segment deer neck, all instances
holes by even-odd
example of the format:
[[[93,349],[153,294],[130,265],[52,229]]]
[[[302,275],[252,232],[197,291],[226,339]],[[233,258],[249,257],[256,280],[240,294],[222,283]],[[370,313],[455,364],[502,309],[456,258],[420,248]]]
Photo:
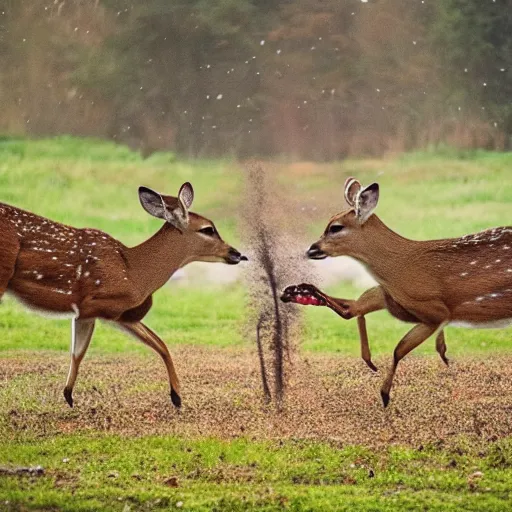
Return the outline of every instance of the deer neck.
[[[379,283],[383,285],[397,282],[397,274],[414,258],[414,254],[421,242],[414,241],[403,237],[386,226],[376,215],[372,215],[367,221],[363,227],[362,236],[349,255],[363,263]]]
[[[165,224],[155,235],[139,245],[126,250],[126,257],[129,269],[130,279],[145,297],[163,286],[177,270],[192,260],[186,234],[182,234],[172,226]]]

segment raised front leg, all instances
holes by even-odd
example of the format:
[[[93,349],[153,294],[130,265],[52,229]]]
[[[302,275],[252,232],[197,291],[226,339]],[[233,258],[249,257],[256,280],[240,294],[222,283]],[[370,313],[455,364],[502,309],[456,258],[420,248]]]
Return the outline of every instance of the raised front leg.
[[[372,371],[377,371],[377,367],[372,362],[364,315],[378,310],[385,309],[386,305],[383,290],[379,285],[366,291],[356,300],[351,300],[331,297],[323,292],[313,285],[303,283],[297,286],[290,286],[285,289],[281,298],[285,302],[292,302],[307,305],[327,306],[344,319],[350,319],[357,316],[362,358]]]
[[[73,318],[72,321],[71,348],[71,362],[65,388],[64,389],[64,396],[70,407],[73,407],[73,399],[72,394],[78,371],[80,364],[89,346],[93,334],[95,323],[95,319],[85,319]]]
[[[411,351],[422,343],[432,335],[437,330],[439,326],[422,324],[418,324],[407,333],[398,344],[394,350],[393,363],[388,375],[381,388],[381,395],[383,402],[385,408],[389,402],[389,395],[398,363],[404,357]]]
[[[154,332],[141,322],[117,322],[121,327],[133,335],[139,340],[151,348],[160,355],[166,365],[171,392],[170,393],[172,403],[177,407],[181,406],[180,390],[179,382],[171,356],[166,345]]]

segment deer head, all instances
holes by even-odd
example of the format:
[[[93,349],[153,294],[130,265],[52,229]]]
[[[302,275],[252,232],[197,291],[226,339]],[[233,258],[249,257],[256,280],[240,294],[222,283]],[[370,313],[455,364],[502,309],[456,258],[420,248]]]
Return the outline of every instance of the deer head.
[[[146,187],[139,187],[139,198],[142,206],[152,216],[165,220],[166,224],[163,229],[167,232],[179,232],[181,236],[179,244],[186,246],[189,256],[183,264],[193,261],[220,262],[234,265],[247,260],[241,253],[223,241],[212,221],[202,216],[189,211],[194,198],[193,186],[187,182],[181,186],[177,197],[163,195]]]
[[[370,229],[368,222],[378,202],[379,194],[379,186],[376,182],[363,189],[358,179],[348,178],[345,183],[344,193],[348,208],[331,218],[321,238],[311,246],[307,252],[307,256],[311,259],[323,259],[329,256],[355,256],[363,244],[371,243],[371,237],[367,236]]]

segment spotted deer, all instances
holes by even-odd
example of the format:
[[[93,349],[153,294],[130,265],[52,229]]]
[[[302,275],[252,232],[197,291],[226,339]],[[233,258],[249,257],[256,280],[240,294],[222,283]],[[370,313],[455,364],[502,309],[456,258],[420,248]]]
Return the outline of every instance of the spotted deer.
[[[164,225],[149,239],[137,246],[129,248],[104,232],[93,229],[78,229],[61,224],[9,205],[0,204],[0,297],[7,291],[31,309],[48,314],[71,315],[71,362],[63,395],[70,407],[74,406],[72,394],[80,364],[89,346],[97,319],[111,321],[157,352],[164,361],[168,375],[172,403],[178,408],[181,404],[179,381],[169,352],[164,342],[141,321],[152,307],[152,294],[166,283],[176,270],[194,261],[222,262],[234,265],[247,258],[222,240],[213,222],[204,217],[189,211],[194,195],[192,184],[184,183],[177,197],[162,195],[146,187],[139,187],[139,197],[142,207],[151,215],[165,221]]]
[[[321,238],[308,249],[307,256],[315,260],[344,255],[352,257],[361,262],[380,285],[369,289],[357,300],[336,299],[307,284],[289,287],[283,292],[282,301],[329,307],[346,319],[357,317],[359,322],[363,356],[372,366],[363,315],[384,309],[400,320],[416,324],[401,340],[395,348],[392,365],[380,391],[384,406],[388,405],[394,376],[400,360],[431,336],[437,334],[437,349],[446,363],[446,348],[443,329],[448,325],[472,328],[501,328],[512,325],[512,227],[498,227],[458,238],[422,241],[416,241],[404,238],[387,227],[374,213],[379,197],[379,185],[375,182],[364,189],[353,177],[345,182],[345,196],[349,207],[331,218]]]

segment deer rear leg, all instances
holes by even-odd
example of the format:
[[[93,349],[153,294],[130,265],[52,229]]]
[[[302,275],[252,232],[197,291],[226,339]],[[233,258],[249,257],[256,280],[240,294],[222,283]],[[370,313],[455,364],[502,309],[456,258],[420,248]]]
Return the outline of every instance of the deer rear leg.
[[[137,339],[151,348],[160,355],[164,362],[167,370],[171,392],[170,393],[172,402],[178,409],[181,405],[180,388],[179,382],[169,350],[163,341],[154,332],[141,322],[120,322],[117,323],[127,331],[137,338]]]
[[[83,359],[88,348],[93,334],[95,323],[95,319],[85,319],[73,318],[72,323],[71,348],[71,362],[65,388],[63,393],[66,400],[70,407],[73,407],[73,399],[72,395],[80,364]]]
[[[449,366],[449,359],[445,356],[447,348],[446,346],[445,339],[444,330],[441,330],[437,336],[436,339],[436,349],[444,363],[448,366]]]
[[[397,366],[401,359],[431,336],[438,328],[440,326],[436,325],[419,324],[414,327],[403,337],[394,350],[393,363],[388,375],[381,388],[381,395],[384,407],[387,407],[389,400],[389,396]]]

